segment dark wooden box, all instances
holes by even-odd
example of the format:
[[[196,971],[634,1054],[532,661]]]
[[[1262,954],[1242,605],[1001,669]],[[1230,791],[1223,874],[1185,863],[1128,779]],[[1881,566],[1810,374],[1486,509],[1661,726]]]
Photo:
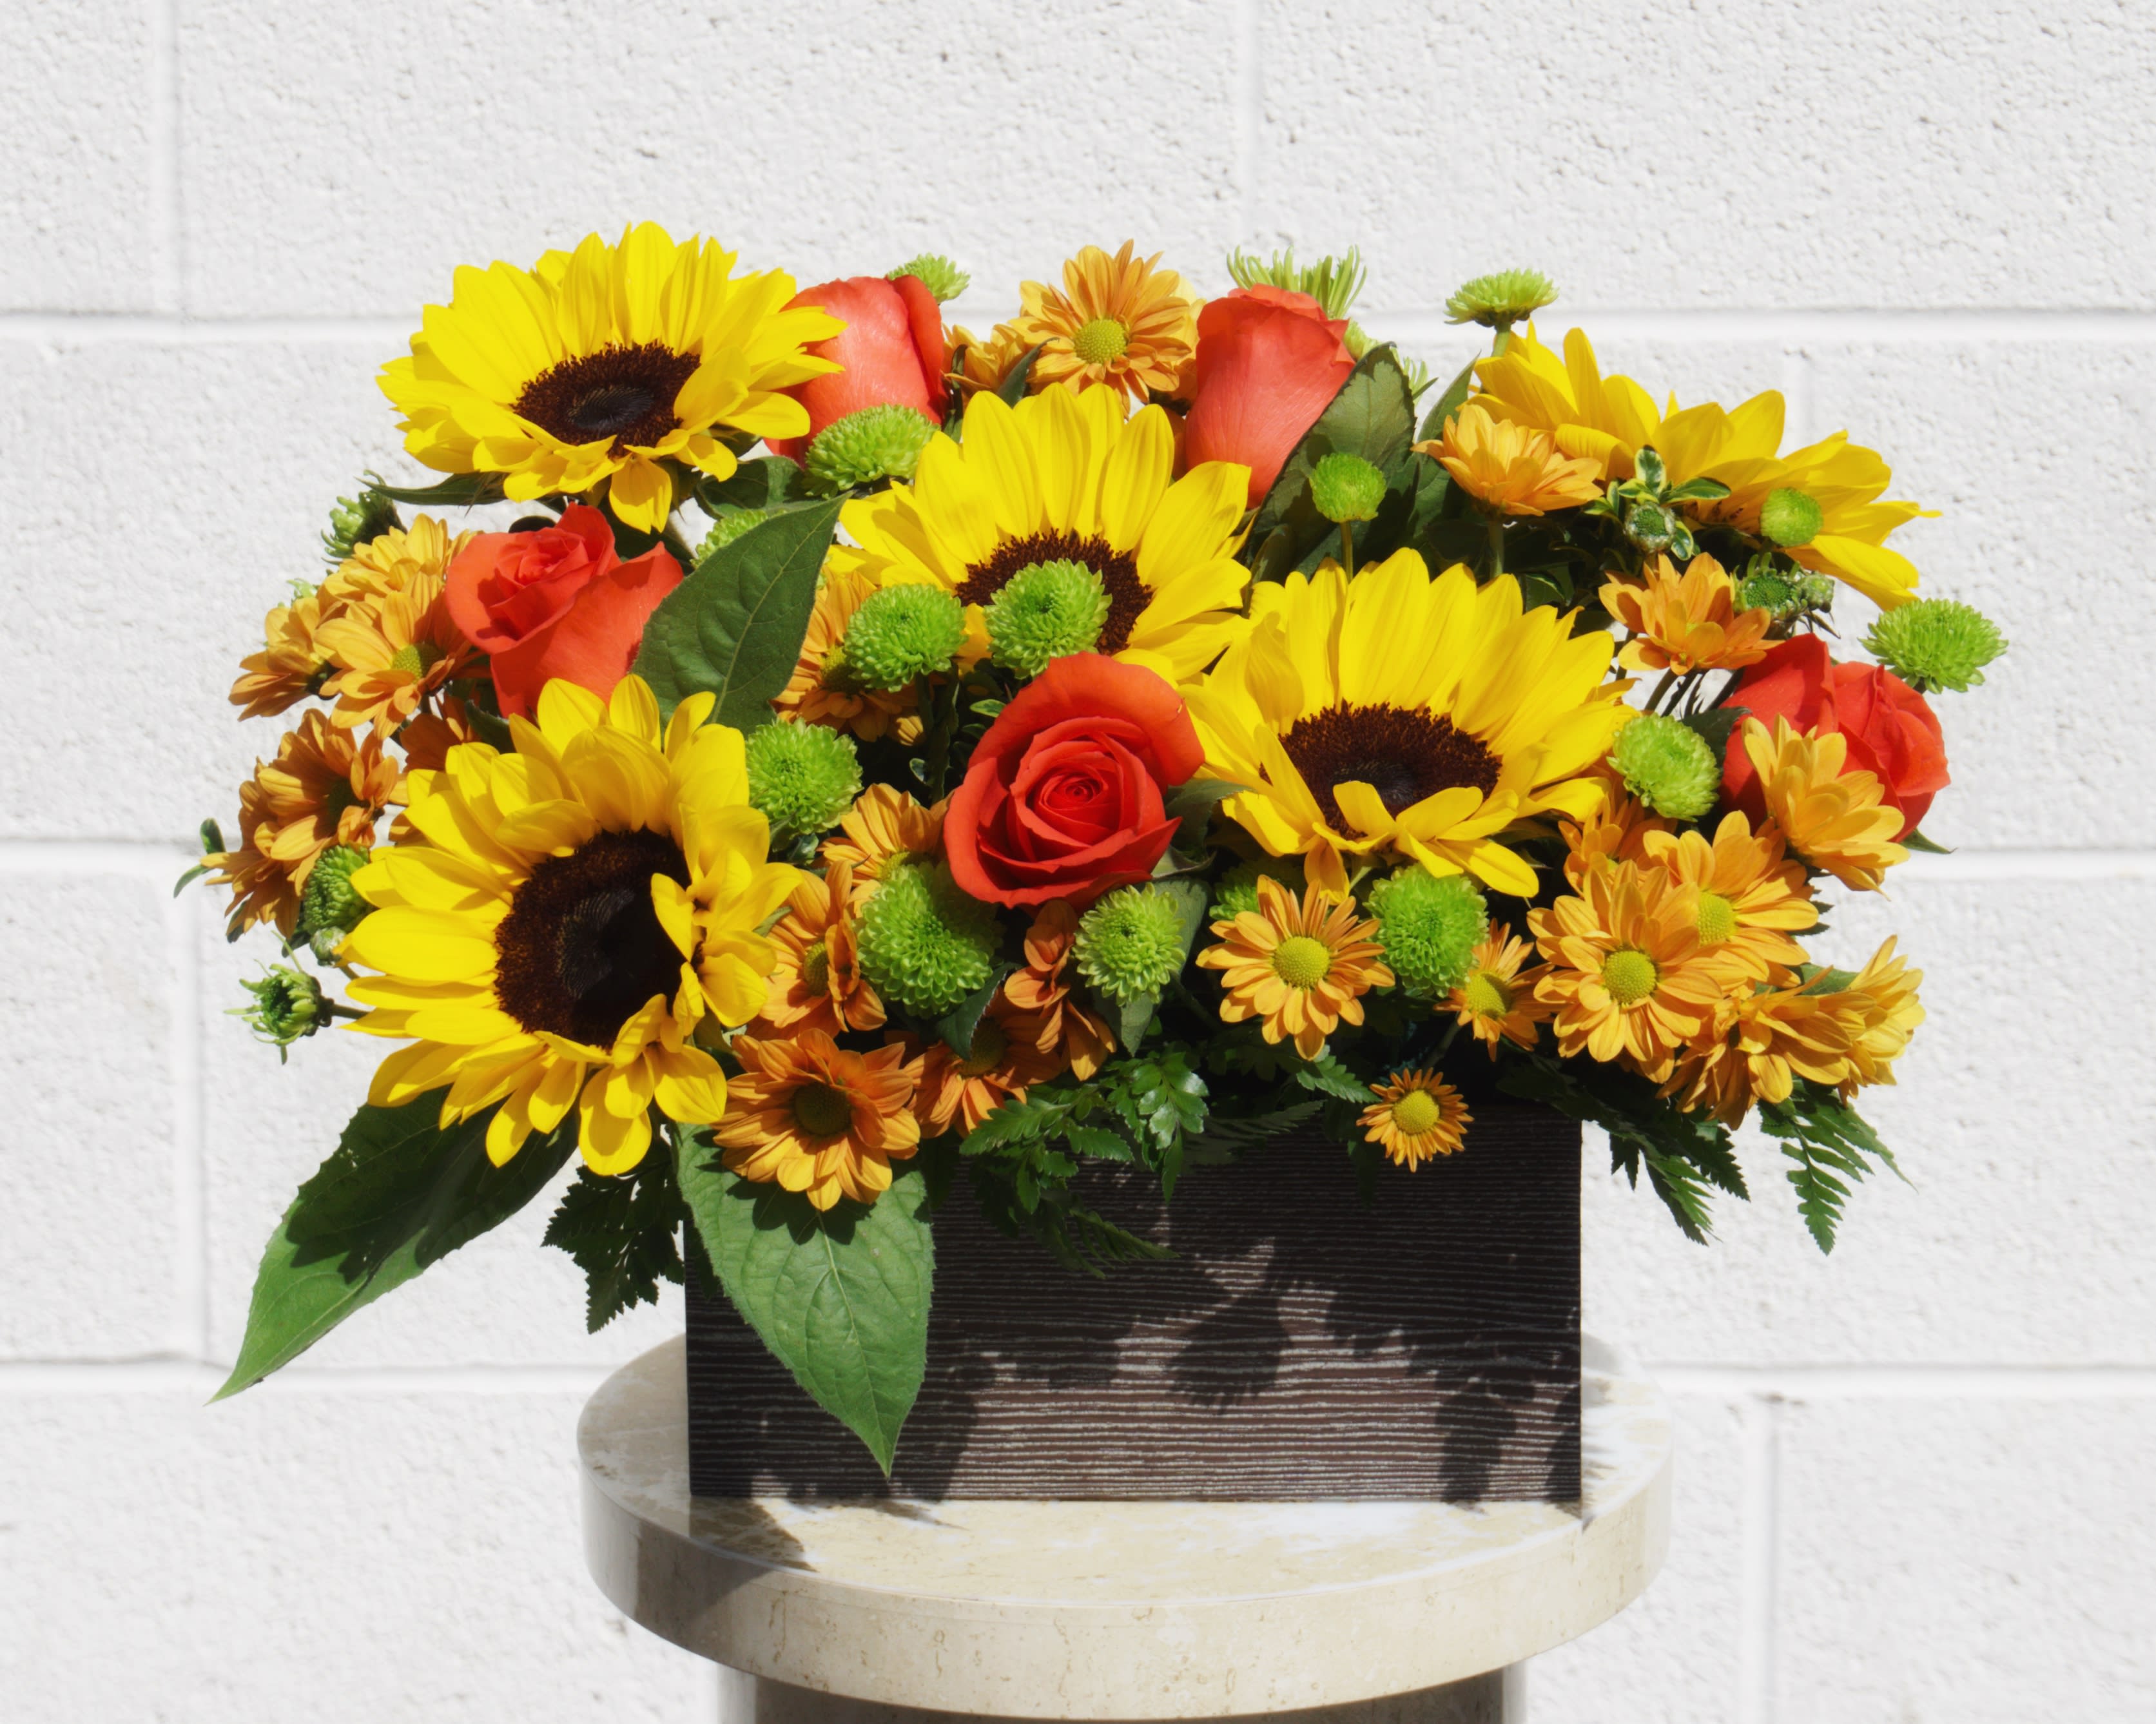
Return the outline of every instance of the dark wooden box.
[[[1577,1501],[1580,1496],[1579,1127],[1542,1108],[1480,1104],[1464,1152],[1407,1172],[1383,1168],[1373,1203],[1363,1202],[1341,1147],[1314,1138],[1278,1138],[1227,1168],[1190,1174],[1168,1211],[1136,1199],[1136,1179],[1108,1174],[1092,1196],[1105,1212],[1173,1247],[1176,1260],[1117,1267],[1100,1281],[1061,1269],[1036,1243],[1006,1239],[983,1219],[962,1175],[935,1222],[936,1272],[926,1378],[886,1481],[851,1433],[815,1406],[726,1303],[689,1290],[687,1372],[692,1487],[696,1495],[1215,1500],[1398,1499]]]

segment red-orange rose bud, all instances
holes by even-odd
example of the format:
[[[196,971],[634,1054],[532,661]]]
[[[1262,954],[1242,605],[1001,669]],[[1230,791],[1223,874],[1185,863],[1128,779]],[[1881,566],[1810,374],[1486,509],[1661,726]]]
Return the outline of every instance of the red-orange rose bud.
[[[843,370],[819,376],[782,392],[799,401],[809,414],[810,429],[801,437],[770,441],[773,453],[799,461],[818,433],[862,409],[891,403],[911,408],[940,424],[949,398],[944,375],[946,349],[939,303],[919,278],[906,275],[893,280],[870,276],[850,278],[803,289],[788,307],[817,306],[847,323],[840,334],[808,345],[808,354],[838,361]]]
[[[1343,342],[1346,320],[1327,320],[1317,301],[1308,295],[1261,285],[1233,291],[1207,304],[1199,314],[1191,405],[1185,421],[1181,454],[1186,469],[1210,460],[1235,461],[1250,468],[1248,502],[1255,507],[1270,488],[1290,454],[1337,393],[1355,366]]]

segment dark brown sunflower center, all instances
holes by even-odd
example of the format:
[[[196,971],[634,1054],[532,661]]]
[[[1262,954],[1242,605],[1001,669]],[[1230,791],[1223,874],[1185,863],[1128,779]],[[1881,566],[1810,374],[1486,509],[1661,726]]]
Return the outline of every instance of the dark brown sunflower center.
[[[568,856],[547,858],[536,866],[496,931],[496,997],[502,1008],[531,1032],[547,1031],[602,1048],[609,1047],[624,1023],[655,994],[671,996],[678,985],[682,957],[656,918],[649,883],[655,874],[686,884],[689,871],[680,848],[665,834],[602,832]]]
[[[971,566],[957,594],[963,603],[987,605],[1016,574],[1039,563],[1074,562],[1094,571],[1109,601],[1109,609],[1094,650],[1109,655],[1127,648],[1137,618],[1152,598],[1138,576],[1133,558],[1097,536],[1082,536],[1067,531],[1047,531],[1004,542],[989,557]]]
[[[1501,763],[1483,745],[1439,715],[1385,705],[1339,705],[1299,720],[1282,739],[1285,749],[1336,830],[1351,831],[1334,797],[1334,786],[1357,780],[1371,784],[1389,812],[1396,814],[1420,800],[1448,788],[1469,786],[1486,794],[1497,784]]]
[[[610,437],[617,454],[626,446],[651,447],[677,427],[674,403],[680,388],[697,368],[698,359],[654,341],[630,346],[611,346],[593,353],[566,359],[531,380],[513,405],[514,411],[567,444],[585,444]]]

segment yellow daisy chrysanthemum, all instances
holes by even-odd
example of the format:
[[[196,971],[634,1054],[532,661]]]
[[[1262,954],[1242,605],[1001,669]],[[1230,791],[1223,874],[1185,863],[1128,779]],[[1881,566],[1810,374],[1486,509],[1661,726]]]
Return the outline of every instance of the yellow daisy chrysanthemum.
[[[966,604],[971,656],[983,656],[990,649],[983,609],[1015,576],[1042,564],[1079,565],[1098,581],[1106,605],[1095,650],[1152,670],[1174,684],[1194,676],[1244,631],[1239,609],[1250,574],[1234,557],[1247,490],[1247,469],[1236,463],[1206,462],[1174,480],[1174,429],[1163,409],[1147,406],[1127,419],[1117,390],[1093,387],[1078,393],[1052,389],[1011,408],[990,393],[975,393],[965,408],[963,444],[938,433],[922,452],[913,481],[847,504],[839,521],[854,544],[833,546],[826,567],[842,574],[859,572],[884,586],[926,582],[954,593]]]
[[[1773,617],[1766,609],[1739,609],[1734,582],[1716,558],[1702,553],[1691,559],[1681,576],[1667,556],[1655,557],[1639,582],[1612,577],[1599,593],[1603,607],[1633,634],[1620,652],[1620,661],[1627,670],[1688,674],[1695,670],[1739,669],[1759,662],[1769,649],[1765,635]]]
[[[1849,986],[1845,994],[1862,1003],[1864,1025],[1850,1046],[1845,1090],[1894,1082],[1892,1065],[1906,1049],[1914,1030],[1928,1016],[1916,993],[1924,972],[1911,969],[1896,953],[1896,940],[1890,936]]]
[[[452,535],[445,523],[432,516],[418,516],[409,528],[389,528],[357,548],[324,581],[320,590],[326,619],[335,609],[362,599],[377,598],[404,590],[425,579],[445,580],[450,564],[475,535],[472,530]]]
[[[1469,403],[1445,422],[1441,439],[1412,445],[1418,451],[1435,459],[1475,499],[1497,512],[1511,516],[1531,516],[1590,503],[1602,494],[1595,461],[1559,454],[1549,434],[1512,422],[1497,420],[1483,407]]]
[[[1704,1112],[1732,1127],[1740,1124],[1754,1103],[1786,1101],[1798,1076],[1827,1085],[1842,1083],[1849,1075],[1848,1050],[1863,1031],[1864,1004],[1846,993],[1810,991],[1792,972],[1778,973],[1778,986],[1762,991],[1746,990],[1730,1002],[1726,1013],[1682,1053],[1662,1082],[1661,1095],[1675,1097],[1686,1111]]]
[[[1395,977],[1383,959],[1375,922],[1357,917],[1353,901],[1308,886],[1299,900],[1276,880],[1263,875],[1256,882],[1259,908],[1210,925],[1219,942],[1198,954],[1198,965],[1222,971],[1220,1016],[1228,1024],[1256,1018],[1267,1043],[1291,1040],[1302,1060],[1315,1060],[1340,1021],[1358,1025],[1364,1020],[1360,996],[1374,987],[1391,987]]]
[[[1742,741],[1756,772],[1766,812],[1794,851],[1856,890],[1876,890],[1887,869],[1907,859],[1908,851],[1894,840],[1904,824],[1901,810],[1882,802],[1882,786],[1870,772],[1845,769],[1847,738],[1837,731],[1815,735],[1796,731],[1784,717],[1777,717],[1772,735],[1758,718],[1743,720]]]
[[[1375,1102],[1363,1110],[1359,1118],[1366,1141],[1381,1147],[1391,1162],[1413,1170],[1425,1160],[1458,1152],[1472,1119],[1459,1091],[1432,1069],[1403,1072],[1385,1083],[1370,1086]]]
[[[606,700],[562,680],[546,685],[534,722],[511,718],[512,754],[477,742],[452,748],[440,772],[413,772],[408,819],[418,839],[377,850],[352,884],[376,908],[344,942],[341,960],[382,972],[354,982],[352,997],[373,1008],[354,1029],[413,1041],[383,1060],[369,1092],[374,1106],[398,1106],[444,1085],[444,1126],[501,1104],[486,1131],[486,1151],[498,1166],[577,1108],[583,1158],[596,1172],[620,1173],[639,1164],[652,1140],[651,1108],[684,1122],[716,1122],[726,1107],[726,1080],[716,1060],[689,1039],[707,1013],[728,1027],[746,1023],[763,1007],[776,954],[757,930],[802,880],[798,870],[767,862],[768,823],[749,805],[743,737],[730,727],[704,725],[716,700],[706,693],[685,698],[663,732],[650,688],[631,675]]]
[[[303,698],[319,692],[326,677],[337,668],[332,654],[320,641],[319,632],[326,614],[321,593],[311,592],[296,596],[290,604],[275,607],[264,617],[264,649],[241,659],[241,675],[230,690],[230,703],[242,708],[242,719],[282,713]]]
[[[874,892],[888,870],[933,853],[940,842],[945,802],[927,808],[906,793],[887,784],[869,785],[840,820],[839,831],[824,840],[820,854],[827,866],[844,864],[852,873],[854,899],[857,905]]]
[[[676,502],[664,460],[678,461],[722,480],[737,466],[725,433],[767,438],[799,437],[810,428],[807,410],[781,390],[840,367],[803,350],[843,331],[844,324],[816,307],[785,308],[796,290],[792,277],[778,270],[733,277],[736,254],[706,239],[676,243],[654,223],[629,227],[617,244],[590,234],[572,253],[548,252],[531,271],[504,263],[457,269],[449,305],[429,306],[408,357],[385,366],[380,386],[402,413],[408,450],[426,466],[449,473],[501,473],[507,497],[523,501],[551,494],[587,495],[605,481],[613,512],[629,526],[656,533]]]
[[[1563,455],[1593,461],[1598,476],[1608,480],[1631,478],[1636,449],[1656,442],[1661,419],[1652,399],[1639,384],[1620,374],[1604,377],[1592,346],[1581,330],[1568,332],[1561,357],[1539,342],[1532,322],[1512,331],[1503,353],[1477,362],[1476,371],[1481,391],[1471,402],[1497,420],[1547,433]]]
[[[1440,875],[1467,871],[1502,892],[1533,896],[1534,868],[1500,839],[1514,823],[1548,811],[1584,819],[1604,800],[1606,782],[1594,770],[1629,712],[1619,699],[1627,684],[1603,682],[1614,646],[1606,632],[1571,633],[1571,618],[1546,607],[1524,612],[1519,584],[1507,575],[1480,587],[1462,566],[1431,579],[1419,553],[1405,549],[1348,580],[1336,564],[1253,589],[1251,634],[1185,695],[1214,777],[1253,788],[1221,805],[1272,855],[1302,855],[1312,882],[1338,895],[1348,889],[1348,859],[1396,851]]]
[[[1605,796],[1601,804],[1577,823],[1561,823],[1560,834],[1568,846],[1563,870],[1572,891],[1578,893],[1589,875],[1622,862],[1644,860],[1648,835],[1674,830],[1672,822],[1656,815],[1625,790],[1621,778],[1604,770]]]
[[[1783,837],[1772,828],[1754,835],[1745,813],[1733,811],[1724,816],[1711,839],[1697,831],[1649,833],[1641,840],[1645,863],[1698,892],[1697,927],[1707,959],[1743,986],[1767,978],[1775,968],[1802,963],[1805,954],[1790,935],[1812,927],[1819,919],[1803,867],[1786,859]]]
[[[834,860],[823,878],[808,877],[792,893],[788,911],[769,933],[777,955],[766,1003],[755,1025],[757,1034],[814,1029],[832,1034],[880,1028],[886,1012],[874,988],[860,973],[853,910],[856,892],[850,864]]]
[[[1075,390],[1095,384],[1109,384],[1142,404],[1151,394],[1178,395],[1195,355],[1198,300],[1176,272],[1158,269],[1158,254],[1142,259],[1133,257],[1135,242],[1127,240],[1112,257],[1098,247],[1087,246],[1064,264],[1062,292],[1035,281],[1021,284],[1023,312],[1010,327],[1017,352],[1041,346],[1028,382],[1034,389],[1059,383]]]
[[[961,326],[950,330],[947,343],[947,372],[966,393],[998,389],[1032,345],[1021,338],[1012,324],[997,324],[985,339]]]
[[[333,721],[346,728],[370,724],[393,733],[448,682],[479,667],[484,656],[467,641],[449,612],[444,582],[439,577],[420,573],[403,590],[351,602],[317,630],[317,640],[342,669],[324,685],[323,694],[336,697]]]
[[[1484,1043],[1492,1060],[1497,1057],[1502,1041],[1532,1050],[1538,1044],[1538,1025],[1551,1017],[1551,1008],[1535,998],[1534,988],[1546,972],[1544,966],[1526,967],[1534,951],[1529,943],[1512,935],[1509,926],[1500,922],[1491,928],[1488,937],[1471,948],[1468,972],[1441,1008],[1454,1013],[1456,1024]]]
[[[803,1193],[817,1210],[828,1210],[843,1197],[872,1204],[892,1183],[891,1159],[912,1157],[919,1147],[921,1128],[912,1106],[922,1064],[896,1043],[865,1053],[842,1048],[824,1031],[811,1029],[783,1039],[742,1038],[734,1044],[745,1071],[735,1082],[741,1107],[719,1125],[713,1136],[725,1147],[724,1165],[742,1177]]]

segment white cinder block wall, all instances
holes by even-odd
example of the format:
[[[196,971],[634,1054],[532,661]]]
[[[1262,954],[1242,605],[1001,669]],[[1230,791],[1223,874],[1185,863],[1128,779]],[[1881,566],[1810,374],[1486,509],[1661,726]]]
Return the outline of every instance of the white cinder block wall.
[[[201,816],[230,819],[234,784],[276,727],[235,726],[223,694],[259,615],[315,559],[326,505],[366,465],[398,469],[392,418],[371,381],[460,261],[518,260],[635,216],[711,233],[808,282],[946,249],[977,272],[962,318],[981,327],[1079,243],[1136,237],[1214,290],[1230,244],[1363,245],[1373,270],[1364,320],[1450,370],[1467,346],[1436,310],[1462,276],[1519,261],[1548,268],[1612,366],[1691,398],[1782,387],[1799,434],[1846,426],[1943,516],[1904,534],[1931,587],[1988,607],[2015,643],[1985,691],[1942,699],[1956,782],[1928,827],[1958,850],[1835,918],[1845,959],[1896,928],[1927,971],[1931,1020],[1876,1111],[1916,1185],[1865,1190],[1830,1265],[1810,1249],[1767,1146],[1750,1146],[1758,1198],[1708,1251],[1683,1243],[1648,1197],[1590,1180],[1590,1321],[1655,1362],[1682,1425],[1679,1522],[1669,1566],[1644,1604],[1536,1670],[1537,1716],[1553,1723],[2138,1721],[2156,1714],[2149,1465],[2156,1453],[2156,1164],[2148,1095],[2156,1034],[2156,677],[2148,670],[2156,354],[2156,13],[2098,0],[1968,5],[1267,5],[1260,0],[651,6],[19,0],[0,12],[0,475],[4,475],[0,883],[0,1717],[28,1721],[708,1718],[709,1673],[616,1617],[583,1577],[570,1435],[588,1388],[679,1321],[672,1307],[586,1340],[573,1268],[536,1247],[537,1215],[465,1250],[259,1392],[204,1409],[234,1347],[259,1245],[362,1085],[366,1050],[318,1039],[284,1070],[224,1013],[263,947],[228,952],[209,898],[169,895]]]

